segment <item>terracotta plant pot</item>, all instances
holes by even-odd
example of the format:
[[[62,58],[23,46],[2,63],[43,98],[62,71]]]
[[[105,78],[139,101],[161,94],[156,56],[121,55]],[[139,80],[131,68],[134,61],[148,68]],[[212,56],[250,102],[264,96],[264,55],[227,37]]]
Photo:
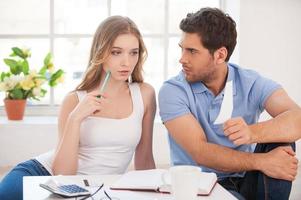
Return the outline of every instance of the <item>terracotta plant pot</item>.
[[[16,99],[4,99],[5,111],[6,109],[7,116],[9,120],[22,120],[24,115],[24,112],[26,104],[26,99],[14,100]]]

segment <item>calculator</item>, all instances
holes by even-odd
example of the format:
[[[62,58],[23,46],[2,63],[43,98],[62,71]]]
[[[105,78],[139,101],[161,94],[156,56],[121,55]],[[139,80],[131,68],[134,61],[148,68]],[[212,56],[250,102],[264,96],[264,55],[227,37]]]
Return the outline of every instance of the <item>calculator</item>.
[[[45,183],[40,184],[40,188],[41,187],[55,194],[57,194],[64,197],[70,197],[85,196],[90,195],[90,191],[75,184],[60,184],[54,180],[52,178]]]

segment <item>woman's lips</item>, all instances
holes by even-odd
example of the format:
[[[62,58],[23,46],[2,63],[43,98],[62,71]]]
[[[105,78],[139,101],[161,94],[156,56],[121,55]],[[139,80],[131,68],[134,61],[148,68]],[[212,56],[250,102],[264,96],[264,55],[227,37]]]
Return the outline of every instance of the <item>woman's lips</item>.
[[[126,70],[121,70],[123,71],[118,71],[118,73],[124,76],[129,74],[130,71]]]

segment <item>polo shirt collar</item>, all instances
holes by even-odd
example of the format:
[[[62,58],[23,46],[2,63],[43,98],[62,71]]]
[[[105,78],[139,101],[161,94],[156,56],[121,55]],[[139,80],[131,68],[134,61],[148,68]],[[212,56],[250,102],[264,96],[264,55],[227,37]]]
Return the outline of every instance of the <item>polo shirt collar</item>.
[[[231,64],[228,63],[227,65],[228,67],[228,73],[227,82],[232,81],[233,91],[233,96],[236,95],[236,88],[235,71],[233,67],[232,68]],[[223,95],[224,91],[223,89],[222,93]]]
[[[231,65],[231,64],[227,63],[229,64],[227,64],[228,70],[227,82],[232,80],[233,90],[233,96],[236,95],[236,90],[235,77],[235,73],[234,69]],[[191,83],[191,87],[193,92],[196,93],[204,93],[202,92],[208,91],[209,93],[209,89],[201,82],[193,82],[195,83]],[[220,93],[224,94],[224,90]]]
[[[195,83],[191,83],[191,87],[193,92],[196,93],[202,93],[209,90],[202,82],[193,82]]]

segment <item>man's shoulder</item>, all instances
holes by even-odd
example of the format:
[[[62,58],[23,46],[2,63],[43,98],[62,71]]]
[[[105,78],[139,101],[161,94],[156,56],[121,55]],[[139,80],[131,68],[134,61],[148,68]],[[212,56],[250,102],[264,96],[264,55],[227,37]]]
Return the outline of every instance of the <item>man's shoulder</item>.
[[[162,97],[167,98],[171,98],[176,95],[177,96],[186,96],[186,94],[190,87],[189,88],[189,83],[187,82],[183,73],[181,71],[179,74],[165,81],[161,87],[159,93],[159,98]]]
[[[279,88],[280,86],[278,83],[262,75],[254,70],[249,69],[240,67],[232,64],[233,65],[229,65],[235,72],[234,71],[235,76],[235,80],[236,88],[241,88],[237,91],[240,91],[244,93],[251,93],[251,92],[255,95],[264,94],[268,94],[268,93],[276,88]]]
[[[238,65],[230,63],[229,62],[229,67],[231,67],[234,71],[236,76],[242,77],[244,78],[255,79],[261,76],[260,75],[257,71],[247,68],[243,67],[242,67]]]
[[[264,77],[257,72],[257,71],[250,69],[238,66],[238,65],[233,64],[229,64],[229,67],[234,71],[235,81],[236,83],[241,85],[241,87],[246,87],[245,89],[250,87],[258,80]]]
[[[174,76],[169,79],[165,81],[164,82],[161,88],[161,89],[164,88],[182,88],[187,86],[188,84],[183,73],[181,71],[178,75]]]

